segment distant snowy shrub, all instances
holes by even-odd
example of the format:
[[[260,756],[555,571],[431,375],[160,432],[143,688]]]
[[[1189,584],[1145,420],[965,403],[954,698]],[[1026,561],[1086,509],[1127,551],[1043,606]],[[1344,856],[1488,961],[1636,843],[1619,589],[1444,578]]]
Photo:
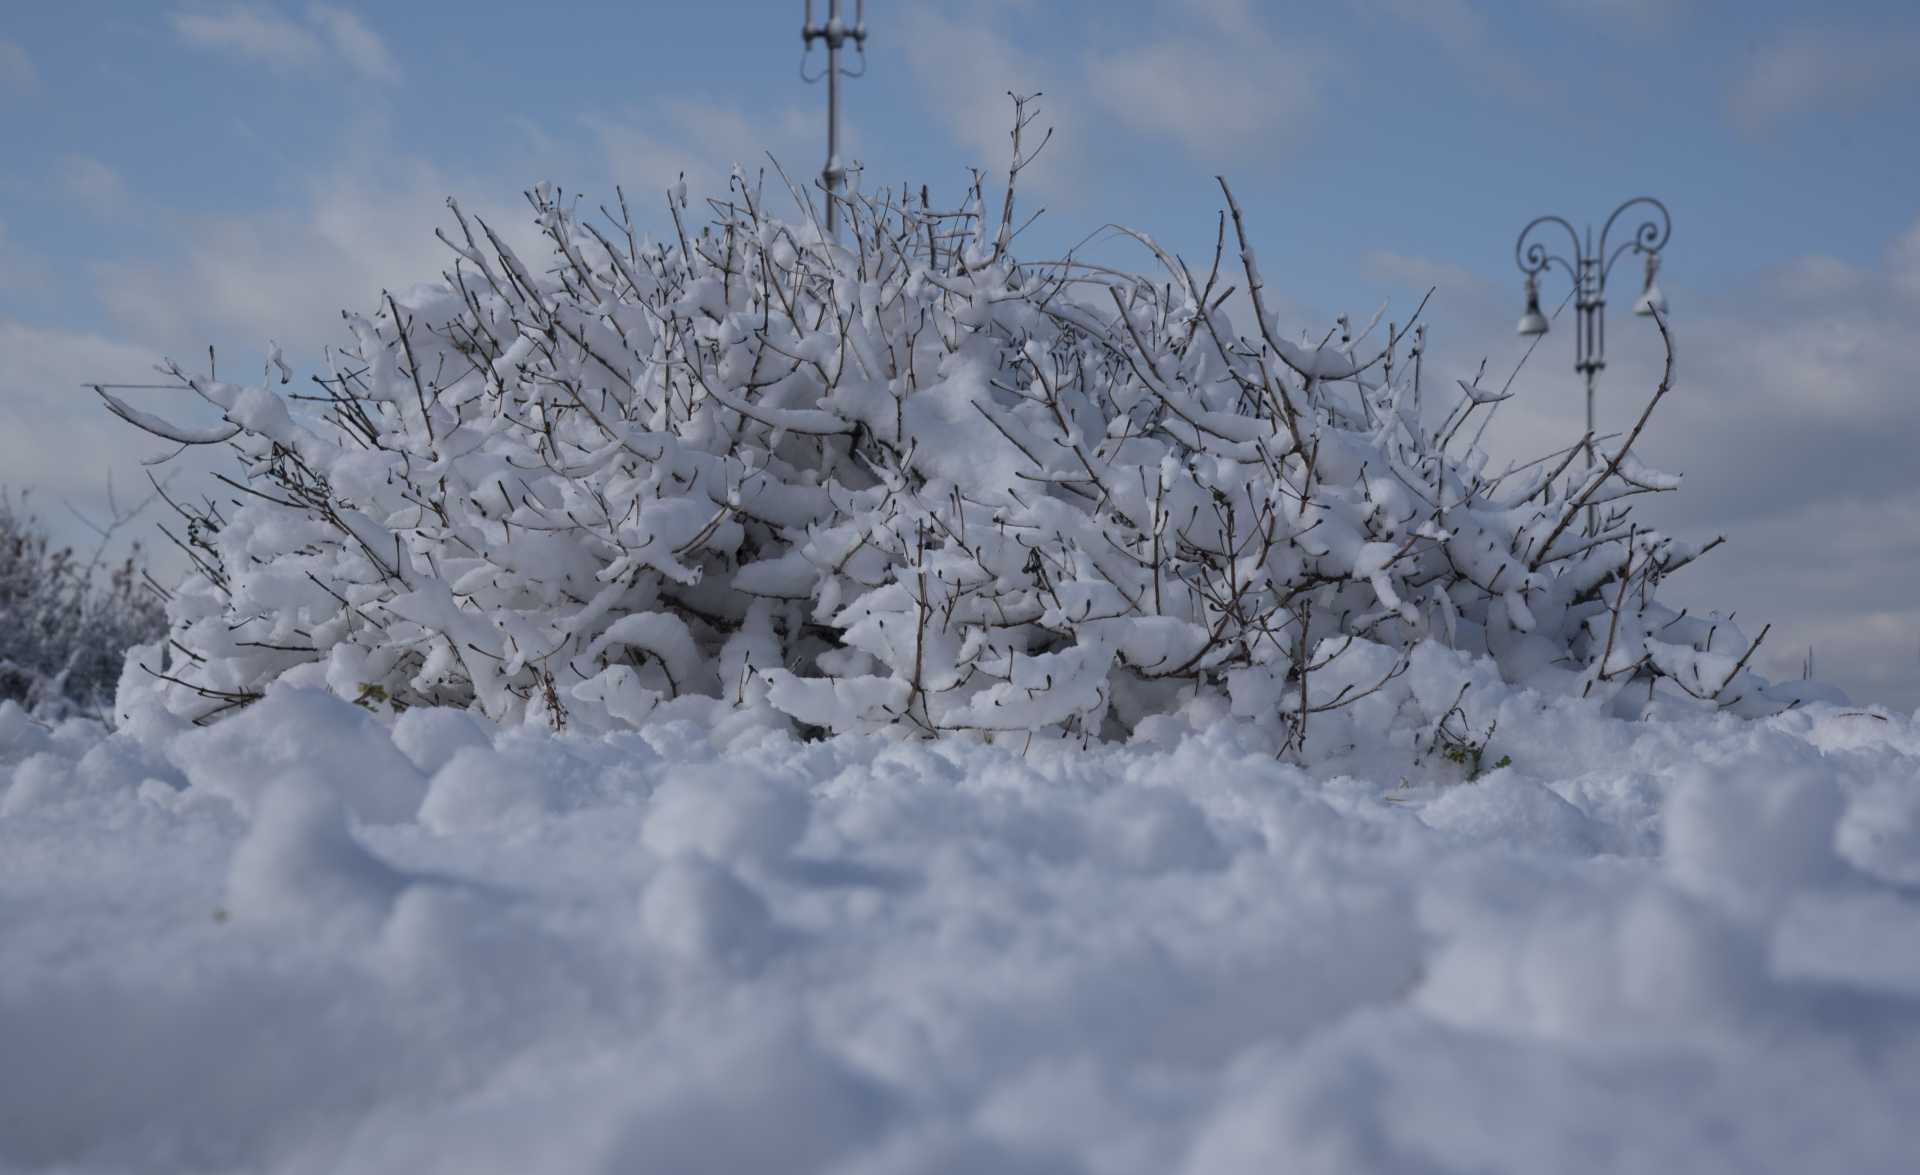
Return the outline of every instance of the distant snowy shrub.
[[[1020,106],[1006,191],[993,209],[978,179],[958,210],[932,208],[925,189],[845,196],[845,243],[827,240],[807,195],[791,188],[800,219],[777,220],[764,182],[738,174],[700,227],[687,223],[684,185],[669,195],[673,235],[656,242],[637,230],[623,200],[603,228],[548,185],[528,194],[551,255],[526,259],[452,200],[454,263],[439,281],[384,296],[305,397],[164,369],[221,413],[209,428],[171,423],[100,391],[125,420],[181,443],[232,443],[243,465],[229,497],[181,507],[195,570],[171,600],[172,641],[139,652],[119,699],[203,721],[256,699],[273,680],[292,674],[372,707],[471,706],[493,719],[603,729],[641,722],[661,701],[690,693],[774,709],[806,729],[1118,737],[1144,718],[1212,697],[1303,748],[1311,717],[1388,686],[1423,640],[1493,658],[1511,681],[1557,667],[1574,690],[1666,692],[1742,709],[1782,705],[1745,666],[1754,646],[1727,620],[1679,614],[1655,600],[1656,585],[1701,552],[1634,523],[1628,500],[1678,484],[1638,462],[1632,449],[1672,382],[1672,362],[1631,430],[1582,469],[1578,445],[1496,475],[1465,425],[1508,393],[1473,383],[1437,422],[1421,414],[1423,331],[1389,323],[1293,342],[1270,311],[1232,192],[1204,272],[1130,231],[1158,268],[1150,274],[1015,256],[1015,193],[1031,111]],[[1251,330],[1237,329],[1222,306],[1240,282],[1252,304]]]
[[[104,712],[112,700],[128,648],[163,637],[168,624],[158,597],[143,582],[139,545],[102,579],[95,575],[98,565],[77,555],[72,548],[55,546],[41,521],[25,511],[25,503],[0,491],[0,701],[18,702],[29,710],[60,715],[76,711]]]

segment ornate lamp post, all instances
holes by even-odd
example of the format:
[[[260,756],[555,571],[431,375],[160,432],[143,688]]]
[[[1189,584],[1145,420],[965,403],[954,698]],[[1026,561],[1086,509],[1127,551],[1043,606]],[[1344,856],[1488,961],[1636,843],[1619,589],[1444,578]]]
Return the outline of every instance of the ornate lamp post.
[[[1525,276],[1526,309],[1516,328],[1523,337],[1545,335],[1550,323],[1539,307],[1538,278],[1550,265],[1559,264],[1573,281],[1576,312],[1575,369],[1584,376],[1586,399],[1586,462],[1589,469],[1594,466],[1595,394],[1598,373],[1605,367],[1605,286],[1613,264],[1629,250],[1646,256],[1644,287],[1631,309],[1637,315],[1665,314],[1667,301],[1656,283],[1661,251],[1670,236],[1671,222],[1667,208],[1656,198],[1640,195],[1621,204],[1607,218],[1596,246],[1590,225],[1583,239],[1568,221],[1556,216],[1542,216],[1529,223],[1516,240],[1516,263]],[[1609,232],[1622,214],[1642,204],[1648,217],[1628,240],[1608,249]],[[1530,239],[1537,228],[1551,223],[1565,230],[1571,242],[1573,260],[1551,253],[1542,241]],[[1593,525],[1593,511],[1589,509],[1589,530]]]
[[[842,76],[859,77],[865,73],[864,47],[867,34],[864,23],[864,0],[856,0],[855,21],[850,27],[841,21],[839,0],[828,0],[827,21],[819,26],[813,22],[813,0],[806,0],[802,37],[808,53],[816,39],[824,41],[827,48],[827,63],[823,71],[809,75],[803,58],[801,73],[803,80],[810,83],[826,77],[828,98],[828,136],[827,157],[821,175],[827,195],[826,226],[829,236],[837,241],[838,199],[845,173],[838,156],[839,98],[839,80]],[[843,70],[839,64],[839,50],[848,40],[853,42],[860,56],[860,69],[856,72]]]

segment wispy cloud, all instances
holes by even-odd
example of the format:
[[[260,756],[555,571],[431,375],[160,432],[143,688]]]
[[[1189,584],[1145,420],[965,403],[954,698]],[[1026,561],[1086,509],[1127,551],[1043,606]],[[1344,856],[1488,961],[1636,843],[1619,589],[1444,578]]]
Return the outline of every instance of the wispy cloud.
[[[1794,116],[1857,106],[1894,87],[1920,82],[1920,29],[1850,29],[1826,27],[1788,30],[1754,52],[1734,79],[1727,94],[1728,112],[1739,127],[1753,134]]]
[[[12,487],[39,487],[50,494],[88,500],[104,487],[109,468],[129,468],[158,446],[108,416],[83,381],[151,382],[156,355],[142,348],[90,332],[63,331],[0,319],[0,353],[8,357],[0,367],[0,465]]]
[[[1555,84],[1528,63],[1528,54],[1515,47],[1504,45],[1495,34],[1495,24],[1473,0],[1353,0],[1360,9],[1380,11],[1390,19],[1423,32],[1475,87],[1516,101],[1537,101],[1555,92]]]
[[[1276,38],[1249,5],[1218,0],[1192,0],[1184,23],[1202,26],[1190,34],[1153,39],[1134,47],[1091,56],[1087,63],[1088,89],[1096,101],[1125,125],[1137,131],[1173,140],[1195,157],[1214,161],[1250,149],[1262,150],[1303,138],[1318,112],[1328,55],[1316,47]]]
[[[398,65],[383,40],[354,13],[348,10],[328,5],[314,5],[309,10],[309,17],[324,33],[336,51],[354,68],[366,76],[387,80],[397,80],[400,75]]]
[[[44,259],[22,247],[18,240],[10,237],[7,224],[0,221],[0,294],[30,289],[47,281],[49,270]]]
[[[1555,6],[1572,15],[1586,18],[1594,25],[1642,33],[1658,32],[1683,22],[1696,6],[1696,0],[1555,0]]]
[[[1464,267],[1450,263],[1376,248],[1361,257],[1361,269],[1369,277],[1419,291],[1437,287],[1442,294],[1456,294],[1484,289],[1486,284],[1482,278]]]
[[[342,64],[363,76],[390,82],[400,78],[398,65],[382,39],[353,12],[332,5],[314,4],[306,10],[304,23],[263,5],[234,3],[221,7],[191,7],[175,11],[168,16],[175,33],[184,43],[206,50],[233,53],[280,70],[310,72]]]
[[[1087,171],[1084,145],[1095,140],[1098,122],[1084,108],[1079,64],[1064,54],[1039,55],[1025,51],[1007,28],[1008,5],[982,4],[961,14],[952,5],[920,4],[903,12],[903,44],[907,61],[929,109],[962,148],[969,163],[996,171],[1005,169],[1014,109],[1007,95],[1042,93],[1040,127],[1052,127],[1056,133],[1040,165],[1022,176],[1023,191],[1051,198],[1069,198],[1080,190]]]
[[[1890,278],[1900,291],[1920,300],[1920,218],[1888,246],[1886,262]]]
[[[627,114],[589,114],[582,120],[598,144],[612,178],[641,202],[635,215],[648,215],[659,206],[659,194],[685,173],[690,199],[725,195],[728,177],[736,164],[750,176],[770,167],[769,153],[798,185],[806,187],[821,165],[817,121],[797,107],[751,114],[737,108],[680,99]],[[858,137],[848,136],[841,153],[850,164],[861,157]]]
[[[372,312],[383,288],[401,290],[416,282],[436,279],[455,259],[433,232],[452,223],[444,201],[455,194],[468,214],[481,216],[528,259],[545,256],[524,206],[509,188],[454,179],[425,162],[396,152],[374,170],[355,157],[332,174],[316,178],[292,206],[185,220],[170,236],[178,243],[174,254],[103,264],[94,273],[99,298],[124,335],[173,354],[190,356],[217,338],[252,347],[277,338],[297,362],[316,358],[322,346],[340,341],[339,311]]]
[[[61,158],[56,165],[55,179],[66,195],[98,216],[113,217],[122,214],[131,204],[127,186],[118,172],[100,160],[87,155],[71,154]]]
[[[0,39],[0,90],[23,95],[37,92],[40,86],[40,78],[36,67],[24,48],[11,41]]]

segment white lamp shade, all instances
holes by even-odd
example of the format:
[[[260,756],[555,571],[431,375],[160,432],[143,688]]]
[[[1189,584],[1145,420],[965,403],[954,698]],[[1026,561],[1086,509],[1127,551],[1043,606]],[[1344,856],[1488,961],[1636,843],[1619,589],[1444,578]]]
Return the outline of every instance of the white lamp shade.
[[[1539,302],[1537,279],[1529,273],[1525,286],[1526,302],[1525,311],[1516,327],[1516,333],[1522,336],[1534,337],[1548,333],[1550,326],[1548,319],[1541,313]]]

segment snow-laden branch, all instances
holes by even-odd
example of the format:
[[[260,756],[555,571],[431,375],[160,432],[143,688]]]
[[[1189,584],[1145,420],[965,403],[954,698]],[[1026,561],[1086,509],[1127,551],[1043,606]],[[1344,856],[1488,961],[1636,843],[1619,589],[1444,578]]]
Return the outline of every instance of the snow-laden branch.
[[[100,391],[121,418],[181,444],[233,443],[241,459],[236,498],[179,504],[196,573],[171,603],[172,637],[124,699],[202,719],[290,675],[385,705],[472,705],[496,719],[619,727],[690,691],[775,710],[806,726],[944,734],[1114,736],[1184,698],[1219,695],[1302,748],[1312,716],[1405,695],[1395,667],[1428,639],[1495,659],[1513,679],[1560,671],[1573,688],[1616,691],[1665,679],[1713,704],[1770,705],[1728,621],[1686,617],[1656,602],[1657,581],[1698,554],[1629,521],[1631,496],[1673,487],[1631,456],[1673,372],[1601,467],[1568,475],[1574,449],[1561,450],[1510,485],[1483,475],[1485,454],[1447,450],[1466,414],[1508,398],[1471,382],[1442,430],[1420,419],[1420,315],[1389,327],[1371,355],[1343,317],[1318,348],[1286,343],[1269,308],[1244,213],[1225,181],[1213,263],[1203,276],[1139,232],[1151,270],[1136,275],[1066,257],[1022,265],[1012,195],[1033,110],[1019,102],[1010,188],[993,219],[977,183],[957,211],[903,191],[848,195],[847,247],[770,214],[759,186],[738,175],[706,226],[688,225],[671,193],[672,235],[651,240],[620,206],[603,228],[548,185],[527,194],[551,255],[522,258],[452,201],[454,262],[442,282],[384,296],[304,397],[169,371],[225,416],[211,429],[179,426]],[[1257,323],[1249,338],[1221,310],[1229,218]],[[1589,534],[1569,530],[1592,507],[1603,515]]]

